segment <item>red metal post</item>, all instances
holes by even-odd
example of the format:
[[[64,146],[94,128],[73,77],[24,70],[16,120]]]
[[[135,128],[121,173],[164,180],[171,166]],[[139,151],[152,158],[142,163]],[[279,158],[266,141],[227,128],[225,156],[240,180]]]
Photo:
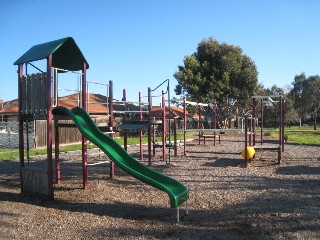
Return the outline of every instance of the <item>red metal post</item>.
[[[249,116],[245,115],[245,150],[244,148],[245,154],[245,164],[246,168],[248,166],[248,162],[247,158],[248,154],[247,150],[248,142],[248,135],[247,137],[248,133],[248,117]]]
[[[215,129],[214,134],[214,146],[216,146],[216,135],[217,137],[216,132],[216,124],[217,116],[216,118],[217,114],[217,105],[215,102],[214,107],[214,124],[213,128]],[[220,142],[220,136],[219,138],[219,144]]]
[[[19,109],[19,150],[20,170],[20,182],[21,192],[23,192],[23,183],[22,170],[24,166],[24,143],[23,126],[22,107],[22,103],[23,99],[22,98],[23,94],[21,93],[23,92],[22,85],[23,87],[22,83],[23,79],[22,80],[23,74],[23,64],[19,64],[18,69],[18,99],[19,103],[18,107]]]
[[[282,128],[282,152],[284,152],[284,139],[285,135],[284,137],[285,133],[284,135],[285,121],[285,100],[286,99],[282,98],[282,104],[281,102],[282,106],[282,124],[281,122]]]
[[[200,130],[201,129],[202,121],[201,112],[201,108],[199,104],[198,107],[198,119],[199,117],[198,122],[198,129]],[[198,134],[199,142],[199,146],[201,143],[201,132],[199,131]]]
[[[128,135],[126,131],[124,131],[124,148],[127,152],[127,145]],[[126,111],[126,102],[125,104],[126,100],[126,91],[127,90],[123,89],[123,96],[122,101],[124,101],[124,111]],[[126,112],[124,115],[123,121],[126,122]]]
[[[47,85],[47,103],[46,101],[47,109],[47,160],[48,180],[48,198],[50,199],[54,199],[53,184],[53,180],[52,159],[52,108],[51,87],[51,78],[52,72],[51,74],[52,64],[52,55],[51,55],[47,57],[47,77],[46,81]]]
[[[58,119],[54,119],[55,141],[55,177],[55,182],[58,184],[60,184],[60,171],[61,170],[60,161],[59,138]],[[58,98],[58,97],[55,92],[58,87],[57,79],[58,75],[57,71],[53,71],[53,80],[54,86],[52,86],[54,90],[54,94],[52,97],[54,98]]]
[[[165,94],[163,90],[162,92],[162,111],[163,109],[162,116],[162,140],[163,146],[162,150],[163,160],[164,162],[166,159],[166,111],[165,98]]]
[[[255,146],[256,142],[256,133],[255,129],[256,119],[256,100],[257,99],[253,98],[253,117],[252,115],[253,119],[252,132],[253,136],[252,134],[252,139],[253,137],[252,142],[253,142],[252,145]]]
[[[252,146],[252,116],[249,117],[249,121],[248,125],[249,123],[249,129],[248,127],[249,133],[249,146]]]
[[[60,154],[59,137],[58,120],[55,119],[54,121],[55,137],[55,160],[56,174],[56,179],[55,179],[57,184],[60,184],[61,174],[60,176],[61,171],[60,160]],[[53,88],[56,89],[58,88],[57,77],[57,71],[54,71],[52,76],[54,80],[53,81],[54,84]],[[58,98],[55,92],[53,97],[51,97]]]
[[[152,156],[155,157],[155,142],[156,138],[155,131],[156,133],[155,129],[155,125],[152,125],[152,148],[153,146],[152,150],[153,148],[152,153],[153,151]]]
[[[183,126],[184,130],[183,128],[184,132],[183,130],[184,138],[184,156],[186,156],[186,137],[187,121],[186,106],[186,97],[184,97],[184,103],[183,101],[184,111],[184,122]]]
[[[152,104],[151,89],[152,88],[148,87],[148,108],[149,112],[148,119],[148,165],[151,166],[151,137],[152,139],[151,132],[152,127],[151,124],[151,120]]]
[[[280,95],[279,100],[279,119],[278,117],[279,121],[278,119],[279,132],[278,145],[281,146],[282,134],[281,124],[282,122],[282,106],[281,101],[282,103],[282,98]]]
[[[56,183],[59,184],[60,184],[60,177],[61,177],[60,173],[61,169],[60,162],[60,158],[59,153],[60,155],[59,140],[59,135],[58,120],[54,120],[55,136],[55,157],[56,175]]]
[[[283,135],[282,129],[283,125],[282,127],[283,121],[283,109],[282,100],[282,96],[280,96],[279,101],[279,144],[278,144],[282,149],[282,142],[283,138],[282,133]]]
[[[177,157],[177,119],[175,116],[174,121],[174,156]]]
[[[261,137],[260,143],[262,146],[263,142],[263,130],[264,118],[263,103],[263,99],[261,99],[261,125],[260,123],[261,130],[261,134],[260,139]]]
[[[113,82],[111,81],[109,81],[109,127],[110,131],[113,131],[113,99]],[[114,178],[114,174],[115,166],[113,161],[110,161],[110,178]],[[109,136],[113,138],[113,134],[109,134],[111,135]]]
[[[86,189],[88,186],[88,173],[87,160],[88,162],[87,155],[87,141],[85,137],[83,135],[82,138],[82,159],[83,177],[83,189]],[[86,72],[86,64],[84,61],[83,65],[82,74],[82,83],[81,81],[82,87],[82,107],[86,112],[87,110],[87,91]]]
[[[139,134],[140,142],[139,140],[140,146],[140,160],[143,160],[143,140],[142,142],[143,138],[143,132],[144,131],[140,130]],[[140,90],[139,92],[139,112],[140,110],[139,116],[139,120],[141,121],[143,120],[142,109],[142,96]]]

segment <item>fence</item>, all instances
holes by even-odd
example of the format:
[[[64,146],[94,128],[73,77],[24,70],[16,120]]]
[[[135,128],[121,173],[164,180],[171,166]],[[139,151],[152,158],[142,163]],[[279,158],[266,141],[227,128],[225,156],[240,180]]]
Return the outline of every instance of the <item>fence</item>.
[[[18,148],[19,146],[19,123],[16,121],[9,121],[7,122],[0,122],[0,148]],[[28,125],[29,132],[28,130],[29,145],[30,147],[34,147],[34,123],[30,122]],[[26,123],[24,123],[24,144],[26,148],[27,146],[27,135],[26,131],[27,127]]]
[[[9,122],[0,122],[0,148],[19,148],[19,123],[16,121],[11,121]],[[46,120],[36,120],[38,121],[28,123],[28,128],[29,148],[40,148],[46,146],[47,130],[47,124]],[[59,136],[60,144],[65,144],[81,142],[81,134],[74,124],[72,120],[60,120],[59,122],[63,127],[59,127]],[[100,119],[96,118],[98,119],[93,119],[98,126],[107,124],[107,119]],[[27,127],[25,122],[24,124],[24,144],[27,149],[27,135],[26,131]],[[55,131],[53,125],[53,134]]]

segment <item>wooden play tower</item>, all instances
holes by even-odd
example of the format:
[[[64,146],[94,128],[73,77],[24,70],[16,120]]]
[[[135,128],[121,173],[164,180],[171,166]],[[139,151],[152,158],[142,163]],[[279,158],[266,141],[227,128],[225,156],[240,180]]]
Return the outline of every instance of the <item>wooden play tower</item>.
[[[64,125],[58,122],[64,120],[69,120],[69,117],[64,115],[53,115],[52,110],[57,106],[61,105],[58,92],[61,87],[59,84],[59,75],[67,72],[76,74],[78,78],[77,101],[77,106],[87,111],[90,102],[88,98],[88,84],[93,82],[86,81],[86,70],[90,67],[73,38],[69,37],[33,46],[13,64],[18,66],[18,90],[19,112],[19,147],[21,190],[22,193],[33,193],[37,195],[42,195],[50,199],[54,199],[54,183],[60,184],[59,136],[58,126]],[[46,121],[47,126],[45,130],[47,150],[46,166],[39,168],[29,162],[29,144],[24,142],[29,138],[25,136],[25,132],[28,132],[28,123],[36,120],[42,120]],[[148,162],[151,166],[152,139],[151,132],[152,123],[151,119],[152,99],[151,92],[157,89],[165,83],[170,81],[167,79],[153,90],[148,87],[148,108],[147,112],[148,116],[147,124],[142,128],[146,128],[148,132]],[[104,85],[108,86],[106,109],[104,114],[108,115],[108,133],[113,138],[113,113],[118,111],[113,110],[113,84],[111,80],[109,83]],[[162,149],[163,160],[168,156],[170,164],[170,143],[168,153],[166,149],[167,145],[166,132],[166,106],[164,97],[166,93],[162,92],[162,140],[162,144],[158,144]],[[82,134],[82,159],[83,181],[83,189],[87,188],[88,184],[88,165],[87,140]],[[43,71],[32,63],[44,59],[46,70]],[[113,178],[114,174],[114,162],[110,160],[110,177]],[[29,68],[36,69],[38,72],[32,74]],[[140,119],[137,125],[141,124],[142,118],[140,114]],[[125,114],[128,111],[120,111]],[[139,107],[141,103],[140,95]],[[153,144],[154,149],[157,145]],[[126,103],[123,100],[121,104]],[[174,145],[176,147],[176,138]],[[133,127],[137,130],[137,126]],[[175,156],[177,155],[175,148]],[[142,149],[140,153],[142,156]]]
[[[57,77],[58,73],[73,71],[78,71],[80,76],[80,88],[79,92],[80,98],[80,107],[86,110],[87,95],[86,92],[86,71],[90,66],[72,37],[65,38],[33,46],[16,61],[13,65],[18,65],[18,90],[19,112],[19,139],[21,192],[31,192],[38,193],[50,199],[54,199],[53,182],[53,132],[52,109],[54,105],[58,100],[58,96],[56,96],[56,91]],[[47,163],[46,169],[42,170],[31,168],[25,163],[24,128],[29,122],[35,120],[46,120],[47,124]],[[42,71],[31,62],[41,60],[46,60],[46,72]],[[86,139],[82,136],[82,153],[84,159],[86,156]],[[38,70],[40,73],[28,74],[28,67],[32,67]]]

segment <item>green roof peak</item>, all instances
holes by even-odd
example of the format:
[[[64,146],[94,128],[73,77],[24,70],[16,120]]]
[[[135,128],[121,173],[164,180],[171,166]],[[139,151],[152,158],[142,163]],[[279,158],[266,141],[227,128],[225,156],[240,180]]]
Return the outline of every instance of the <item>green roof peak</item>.
[[[64,69],[72,71],[82,70],[84,61],[86,64],[87,68],[89,68],[89,65],[79,48],[72,37],[64,38],[48,42],[36,45],[32,47],[17,60],[13,64],[16,65],[41,60],[46,58],[52,54],[52,66],[55,67]]]

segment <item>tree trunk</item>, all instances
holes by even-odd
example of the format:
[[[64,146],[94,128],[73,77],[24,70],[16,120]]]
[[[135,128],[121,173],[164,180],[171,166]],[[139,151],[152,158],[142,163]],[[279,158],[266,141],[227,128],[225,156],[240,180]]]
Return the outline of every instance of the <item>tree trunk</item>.
[[[226,128],[230,128],[229,121],[230,123],[229,118],[230,107],[229,104],[229,96],[227,96],[226,103],[226,111],[227,109],[226,121],[225,126],[226,124]]]
[[[239,129],[240,122],[239,121],[239,107],[237,102],[236,109],[236,121],[237,125],[236,128]]]
[[[302,119],[303,118],[299,117],[299,125],[300,129],[302,125]]]

